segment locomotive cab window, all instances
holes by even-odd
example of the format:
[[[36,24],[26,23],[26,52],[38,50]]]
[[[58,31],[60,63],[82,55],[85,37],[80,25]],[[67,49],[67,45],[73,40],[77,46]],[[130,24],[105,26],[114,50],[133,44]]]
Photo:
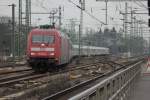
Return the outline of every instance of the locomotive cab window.
[[[50,44],[54,43],[54,36],[46,35],[33,35],[32,38],[32,43],[46,43]]]

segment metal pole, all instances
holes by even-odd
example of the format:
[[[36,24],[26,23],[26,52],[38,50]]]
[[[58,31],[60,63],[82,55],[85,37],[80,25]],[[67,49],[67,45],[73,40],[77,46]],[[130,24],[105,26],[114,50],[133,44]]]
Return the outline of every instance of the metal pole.
[[[11,51],[10,49],[11,53],[10,51],[10,56],[13,57],[13,32],[12,30],[10,37],[11,35],[10,39],[11,37],[11,41],[10,45],[11,45],[10,47]],[[11,19],[10,25],[11,23],[11,29],[12,27],[11,31],[13,28],[12,21]],[[13,5],[8,5],[11,6]]]
[[[85,7],[85,0],[79,0],[79,1],[81,5],[80,19],[79,32],[79,45],[78,43],[79,47],[79,56],[78,61],[80,61],[81,51],[81,36],[83,32],[83,10],[85,9],[84,5]]]
[[[123,20],[122,18],[123,24],[123,35],[125,38],[125,15],[123,15]]]
[[[26,0],[26,30],[28,30],[29,24],[29,6],[28,3],[29,5],[28,1],[30,0]]]
[[[26,0],[26,38],[25,39],[27,44],[27,35],[29,31],[29,27],[30,21],[29,23],[30,18],[29,11],[29,0]]]
[[[11,4],[13,5],[9,5],[7,6],[12,6],[12,28],[11,41],[11,50],[13,51],[11,51],[13,59],[14,59],[15,55],[15,4]]]
[[[61,10],[61,6],[59,6],[59,28],[61,31],[61,23],[62,25],[61,20],[61,14],[62,16]]]
[[[136,17],[134,17],[134,22],[133,20],[134,26],[133,38],[134,37],[136,37],[137,31],[137,27],[136,22],[137,24],[136,19]]]
[[[25,46],[27,46],[27,35],[29,28],[29,15],[28,11],[29,13],[28,4],[28,0],[26,0],[26,14],[25,23],[26,27],[25,40]]]
[[[128,39],[127,35],[128,37],[127,33],[128,33],[127,21],[128,23],[128,14],[127,16],[128,10],[128,3],[126,1],[125,6],[125,42],[127,46],[127,51],[129,54],[130,50],[130,43],[129,45],[127,39],[128,41]],[[129,38],[130,38],[130,37],[129,36]]]
[[[127,36],[127,20],[128,22],[127,17],[128,7],[128,3],[126,1],[125,6],[125,39]]]
[[[52,13],[52,17],[53,23],[52,21],[52,26],[55,27],[55,14],[57,13]]]
[[[19,27],[18,40],[18,56],[22,55],[20,53],[21,48],[21,44],[19,43],[21,43],[21,39],[19,38],[21,38],[22,30],[22,0],[19,0]]]
[[[139,37],[139,33],[140,35],[139,30],[139,21],[137,19],[136,29],[137,27],[137,37]]]
[[[12,4],[12,26],[13,38],[13,45],[14,43],[13,48],[13,57],[15,57],[15,45],[16,47],[15,42],[15,4]]]
[[[49,16],[50,20],[50,24],[54,26],[55,26],[55,14],[57,14],[57,11],[52,10],[50,13],[50,18]],[[59,19],[60,17],[61,16],[56,17]],[[40,14],[42,14],[41,12]],[[49,14],[48,12],[47,14]]]
[[[133,12],[131,7],[131,27],[130,36],[133,35]]]
[[[106,4],[106,25],[108,25],[108,0],[105,0]]]
[[[31,0],[29,0],[29,31],[31,27]]]
[[[79,25],[79,43],[78,44],[79,48],[78,46],[79,50],[78,62],[79,64],[80,60],[81,50],[81,43],[80,45],[81,39],[81,25]]]
[[[131,7],[131,20],[130,33],[130,37],[129,37],[131,41],[133,39],[131,39],[133,36],[133,12]],[[129,47],[130,55],[132,53],[132,49],[130,44],[129,43]]]
[[[50,20],[52,17],[52,21],[51,25],[55,25],[55,16],[56,12],[51,12],[50,15],[51,13]]]
[[[148,49],[149,52],[149,56],[150,54],[150,35],[149,38],[149,51]]]
[[[54,13],[52,13],[52,25],[54,22]]]
[[[26,19],[25,24],[26,22],[26,27],[25,40],[25,46],[24,51],[26,49],[27,45],[27,37],[31,27],[30,28],[31,24],[31,0],[26,0]]]
[[[139,26],[140,24],[139,29],[139,36],[142,40],[141,41],[141,51],[142,49],[141,54],[142,54],[145,53],[143,52],[144,50],[143,46],[144,48],[143,44],[143,40],[142,31],[142,24],[140,20],[139,22]]]

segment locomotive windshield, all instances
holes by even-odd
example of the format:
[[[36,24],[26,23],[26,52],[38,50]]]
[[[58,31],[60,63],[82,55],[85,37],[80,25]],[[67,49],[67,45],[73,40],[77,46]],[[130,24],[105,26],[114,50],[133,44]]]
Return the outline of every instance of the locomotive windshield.
[[[32,43],[47,43],[51,44],[54,43],[54,36],[49,36],[51,35],[47,36],[49,35],[33,35],[32,38]]]

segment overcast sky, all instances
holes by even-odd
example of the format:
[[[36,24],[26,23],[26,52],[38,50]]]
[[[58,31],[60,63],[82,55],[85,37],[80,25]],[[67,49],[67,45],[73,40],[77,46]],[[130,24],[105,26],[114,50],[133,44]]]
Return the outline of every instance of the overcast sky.
[[[60,6],[64,7],[63,22],[64,27],[68,20],[66,19],[74,18],[78,20],[79,20],[80,16],[80,11],[77,7],[72,4],[67,0],[32,0],[32,12],[49,12],[54,8],[58,8],[60,4]],[[122,22],[120,19],[124,18],[123,17],[120,13],[120,11],[124,12],[125,10],[125,2],[109,2],[108,5],[108,21],[109,27],[115,26],[118,30],[121,26],[122,28]],[[86,10],[92,14],[96,17],[101,21],[105,22],[105,10],[101,10],[104,9],[105,9],[105,2],[96,2],[96,0],[85,0],[86,2]],[[16,4],[16,16],[18,13],[18,0],[0,0],[0,7],[1,13],[0,11],[0,16],[11,16],[11,8],[6,5],[14,3]],[[84,14],[84,28],[89,27],[95,28],[96,29],[101,27],[101,24],[86,14]],[[34,25],[45,24],[49,24],[49,15],[33,15],[32,18],[32,24]],[[146,5],[147,7],[147,2],[142,2],[139,0],[139,1],[131,3],[132,2],[128,2],[129,6],[133,5],[133,8],[137,8],[141,11],[136,11],[139,12],[147,12]],[[143,20],[147,21],[148,17],[148,15],[136,15],[137,18]],[[77,4],[79,4],[78,0],[71,0]],[[25,3],[23,3],[23,7],[25,7]],[[130,8],[128,8],[128,11],[130,11]],[[107,26],[102,26],[102,28],[105,27]],[[23,0],[24,2],[26,1],[24,0]],[[42,20],[37,20],[40,19]]]

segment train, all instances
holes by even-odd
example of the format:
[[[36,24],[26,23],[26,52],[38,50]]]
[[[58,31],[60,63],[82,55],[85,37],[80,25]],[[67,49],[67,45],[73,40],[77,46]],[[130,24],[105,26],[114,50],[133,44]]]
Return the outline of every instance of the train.
[[[67,64],[71,61],[74,57],[79,55],[79,52],[78,45],[73,45],[69,38],[65,33],[61,32],[57,29],[53,28],[46,29],[36,28],[37,29],[32,29],[28,35],[27,46],[27,61],[28,63],[34,70],[39,71],[47,71],[49,68]],[[109,48],[102,47],[86,46],[81,46],[80,56],[99,55],[108,55],[109,53]]]

